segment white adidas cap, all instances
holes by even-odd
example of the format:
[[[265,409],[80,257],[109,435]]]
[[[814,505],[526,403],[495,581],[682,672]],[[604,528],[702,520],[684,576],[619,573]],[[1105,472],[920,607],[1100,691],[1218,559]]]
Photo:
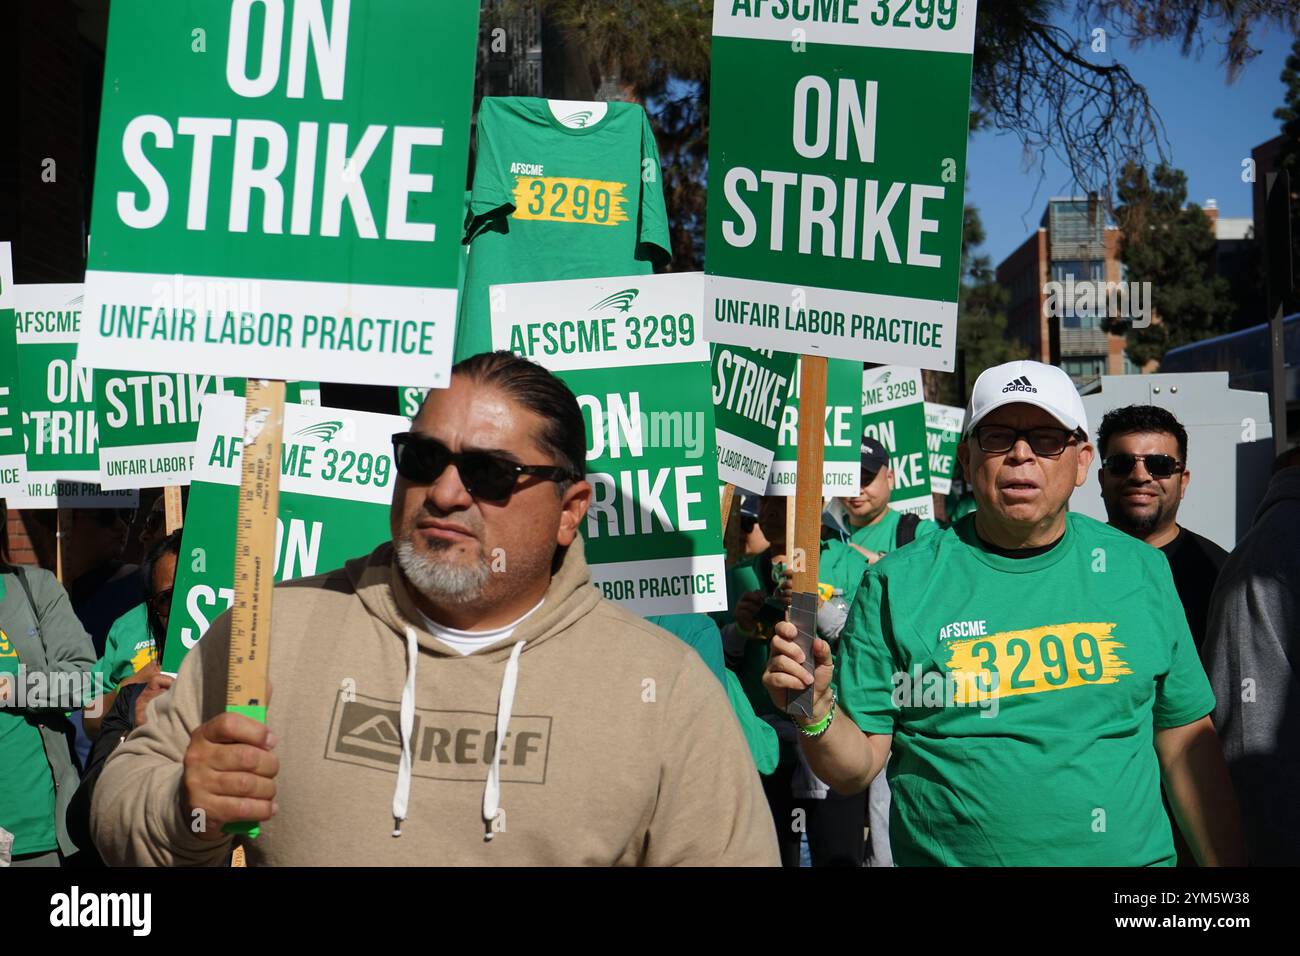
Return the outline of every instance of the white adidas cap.
[[[990,412],[1009,404],[1022,403],[1037,406],[1050,414],[1069,430],[1082,429],[1086,435],[1088,431],[1085,411],[1080,397],[1070,377],[1060,368],[1029,360],[1022,360],[991,367],[980,374],[975,384],[967,410],[964,438]]]

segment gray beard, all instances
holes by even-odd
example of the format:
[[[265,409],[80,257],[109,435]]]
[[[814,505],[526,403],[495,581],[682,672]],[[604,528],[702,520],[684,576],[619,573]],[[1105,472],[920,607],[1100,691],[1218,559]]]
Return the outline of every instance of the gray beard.
[[[408,539],[396,543],[395,552],[398,563],[408,580],[420,593],[434,602],[463,605],[477,601],[484,592],[490,571],[488,563],[481,558],[476,566],[466,567],[440,561],[435,553],[420,555]]]

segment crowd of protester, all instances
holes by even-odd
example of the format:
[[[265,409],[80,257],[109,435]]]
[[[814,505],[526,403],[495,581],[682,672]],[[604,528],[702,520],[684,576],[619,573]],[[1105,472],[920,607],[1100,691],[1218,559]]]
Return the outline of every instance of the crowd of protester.
[[[494,352],[457,364],[449,388],[431,392],[406,435],[396,436],[392,539],[334,572],[277,589],[268,723],[223,711],[229,619],[220,618],[173,678],[159,671],[182,535],[164,533],[160,498],[137,519],[116,511],[73,511],[63,520],[63,585],[47,570],[3,564],[0,579],[0,859],[13,866],[228,864],[234,842],[223,823],[258,822],[263,835],[245,845],[251,864],[1040,865],[1300,864],[1300,695],[1295,668],[1300,617],[1300,449],[1280,456],[1254,523],[1230,555],[1177,520],[1191,476],[1187,431],[1167,409],[1136,405],[1108,412],[1093,435],[1075,388],[1061,370],[1027,360],[985,370],[973,389],[959,452],[962,473],[937,522],[890,508],[894,477],[885,447],[863,436],[859,494],[827,501],[820,536],[817,631],[811,670],[786,618],[796,561],[786,545],[787,499],[743,494],[726,529],[728,611],[640,618],[603,599],[591,583],[580,532],[592,492],[583,478],[586,430],[575,398],[555,376],[524,360]],[[341,685],[397,734],[390,756],[348,749],[339,718]],[[18,698],[18,668],[95,677],[79,700]],[[1069,511],[1072,494],[1098,481],[1108,524]],[[801,721],[786,715],[787,695],[812,689],[813,715]],[[510,557],[503,572],[487,564],[499,548]]]

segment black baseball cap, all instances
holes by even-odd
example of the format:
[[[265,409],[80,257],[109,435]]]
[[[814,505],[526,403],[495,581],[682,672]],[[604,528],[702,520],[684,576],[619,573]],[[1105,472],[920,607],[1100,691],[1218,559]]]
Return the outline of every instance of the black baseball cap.
[[[882,468],[887,467],[889,463],[888,452],[879,441],[868,435],[864,435],[861,445],[861,469],[863,473],[875,474]]]

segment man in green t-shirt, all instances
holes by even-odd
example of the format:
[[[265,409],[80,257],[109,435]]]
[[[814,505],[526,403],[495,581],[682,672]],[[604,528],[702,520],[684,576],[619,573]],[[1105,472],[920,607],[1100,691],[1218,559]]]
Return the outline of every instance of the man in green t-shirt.
[[[938,524],[911,514],[903,514],[889,507],[895,480],[887,451],[881,443],[870,435],[864,435],[861,444],[861,488],[857,496],[833,498],[823,514],[823,543],[819,569],[819,580],[841,590],[850,604],[867,567],[886,554],[914,541],[939,532]]]
[[[945,531],[885,557],[866,572],[845,627],[842,662],[835,667],[825,641],[814,642],[815,676],[807,677],[791,626],[779,624],[764,680],[773,697],[814,685],[814,718],[801,722],[803,752],[817,775],[844,794],[863,790],[886,764],[893,800],[889,827],[894,859],[901,865],[1173,865],[1172,831],[1160,801],[1161,775],[1185,836],[1202,866],[1245,862],[1237,808],[1210,715],[1215,704],[1163,556],[1133,538],[1066,508],[1073,489],[1085,483],[1094,456],[1081,401],[1067,375],[1055,367],[1021,360],[984,371],[972,393],[959,459],[977,500],[977,510]]]

